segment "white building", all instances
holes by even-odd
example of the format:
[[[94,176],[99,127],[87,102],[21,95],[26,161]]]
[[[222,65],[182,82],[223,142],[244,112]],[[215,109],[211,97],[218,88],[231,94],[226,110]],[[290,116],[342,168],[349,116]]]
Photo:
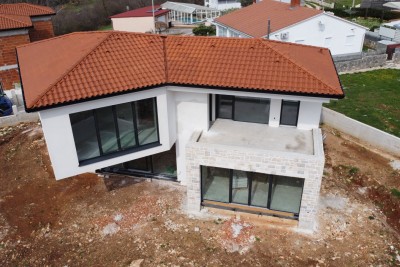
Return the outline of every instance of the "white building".
[[[367,28],[347,20],[337,17],[330,13],[319,10],[299,6],[300,1],[293,0],[291,4],[282,3],[272,0],[264,0],[264,1],[254,4],[220,17],[214,20],[217,27],[217,36],[226,37],[263,38],[287,42],[303,44],[329,48],[333,55],[349,54],[362,52],[365,33]]]
[[[154,19],[153,16],[153,10],[152,6],[149,6],[121,13],[110,17],[112,22],[112,26],[114,30],[123,31],[144,33],[149,32],[156,32],[157,30],[169,28],[169,10],[163,9],[158,5],[154,5]],[[161,23],[162,25],[158,25]]]
[[[204,0],[204,5],[207,7],[214,8],[220,10],[225,10],[235,8],[241,8],[241,5],[240,0]]]
[[[186,25],[191,24],[196,24],[212,20],[219,16],[220,16],[220,11],[214,8],[187,3],[173,2],[167,1],[161,5],[163,9],[171,10],[171,20],[174,25],[180,25],[182,24]]]
[[[56,180],[88,172],[113,172],[157,177],[176,180],[187,186],[188,208],[192,213],[204,206],[210,206],[298,220],[300,228],[313,229],[324,165],[324,156],[321,131],[319,125],[322,104],[344,96],[330,53],[327,49],[265,40],[208,37],[169,36],[113,32],[90,32],[71,34],[17,48],[26,110],[39,112],[45,138]]]

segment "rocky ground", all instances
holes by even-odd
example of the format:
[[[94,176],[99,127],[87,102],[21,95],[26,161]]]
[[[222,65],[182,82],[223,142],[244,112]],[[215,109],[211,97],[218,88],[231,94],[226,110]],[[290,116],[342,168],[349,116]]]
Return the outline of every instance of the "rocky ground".
[[[324,173],[316,231],[312,234],[303,233],[290,226],[283,226],[279,220],[264,217],[253,220],[244,215],[202,210],[201,216],[195,217],[185,214],[185,188],[177,183],[119,176],[103,179],[93,174],[86,174],[58,181],[54,179],[40,125],[33,123],[0,129],[0,266],[239,266],[400,266],[400,204],[400,172],[394,168],[398,159],[370,151],[368,147],[333,129],[325,127],[326,168]]]

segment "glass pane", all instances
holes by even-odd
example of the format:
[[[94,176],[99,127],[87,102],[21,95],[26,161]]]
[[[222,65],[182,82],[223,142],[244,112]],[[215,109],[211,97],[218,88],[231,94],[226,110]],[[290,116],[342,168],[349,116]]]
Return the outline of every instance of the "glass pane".
[[[229,190],[230,170],[221,168],[212,167],[208,167],[202,166],[202,187],[203,199],[216,201],[223,202],[229,202]]]
[[[218,109],[219,107],[217,114],[218,118],[228,119],[232,119],[232,109],[233,101],[234,97],[232,96],[218,95]]]
[[[281,121],[280,124],[283,125],[297,126],[298,113],[299,103],[298,101],[282,101]]]
[[[268,124],[269,120],[270,103],[270,99],[266,99],[247,97],[235,97],[235,120],[240,121],[248,122],[261,123]]]
[[[92,110],[83,112],[76,113],[74,114],[70,114],[70,118],[74,139],[78,157],[78,160],[81,161],[99,156],[100,154],[96,132],[95,124]]]
[[[151,171],[149,167],[148,161],[148,157],[142,157],[144,158],[140,158],[130,161],[124,163],[124,167],[127,169],[145,171]]]
[[[116,106],[116,110],[118,126],[120,141],[122,149],[128,148],[136,145],[134,126],[133,120],[133,116],[132,107],[131,103],[124,103],[126,104],[121,104]]]
[[[234,170],[233,172],[232,191],[232,202],[242,204],[248,204],[249,184],[247,173],[243,171]]]
[[[295,213],[299,213],[301,201],[304,179],[296,178],[281,176],[273,176],[273,184],[271,196],[271,203],[270,208],[276,210],[290,212]]]
[[[267,208],[268,199],[269,183],[269,179],[268,175],[259,173],[254,173],[252,177],[252,181],[251,200],[251,205],[256,206],[263,207]]]
[[[135,102],[137,120],[138,134],[139,144],[142,145],[156,142],[158,141],[157,124],[155,105],[155,98],[146,99]]]
[[[118,150],[118,145],[113,112],[111,107],[106,107],[98,109],[95,110],[99,129],[100,137],[102,148],[104,154],[116,151]]]
[[[162,174],[170,176],[175,176],[175,178],[177,174],[176,172],[177,168],[176,167],[176,152],[175,145],[168,151],[156,154],[155,153],[152,157],[153,161],[153,172],[158,174]]]

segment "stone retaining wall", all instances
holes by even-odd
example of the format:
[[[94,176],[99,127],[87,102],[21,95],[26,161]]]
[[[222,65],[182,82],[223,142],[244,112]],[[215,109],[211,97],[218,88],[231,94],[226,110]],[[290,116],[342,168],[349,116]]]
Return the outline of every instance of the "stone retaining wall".
[[[304,178],[304,186],[299,216],[299,228],[312,231],[314,227],[314,222],[317,210],[320,188],[324,165],[324,155],[322,143],[322,137],[320,129],[313,130],[314,146],[314,155],[310,155],[295,153],[272,151],[233,146],[229,146],[197,142],[201,135],[201,131],[194,132],[186,147],[186,163],[188,210],[190,212],[196,212],[200,210],[201,206],[201,166],[208,166],[270,174],[280,175],[300,178]]]
[[[338,73],[354,71],[356,70],[372,68],[377,67],[381,67],[385,65],[387,60],[387,54],[380,54],[378,55],[374,55],[362,57],[361,59],[358,59],[346,61],[335,62],[335,65]]]

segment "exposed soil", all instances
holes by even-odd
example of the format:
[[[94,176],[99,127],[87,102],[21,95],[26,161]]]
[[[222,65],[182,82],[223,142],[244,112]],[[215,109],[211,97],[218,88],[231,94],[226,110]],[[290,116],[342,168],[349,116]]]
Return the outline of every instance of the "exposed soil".
[[[316,232],[312,234],[301,233],[288,226],[282,227],[279,220],[256,216],[255,221],[243,216],[228,216],[211,212],[202,212],[202,216],[196,217],[184,213],[185,197],[185,188],[177,183],[120,176],[104,179],[90,173],[58,181],[54,179],[40,125],[36,124],[22,124],[14,127],[0,128],[0,266],[191,266],[386,266],[399,266],[400,200],[391,190],[400,188],[400,175],[389,164],[389,159],[360,146],[344,135],[325,126],[326,167],[322,184]]]

